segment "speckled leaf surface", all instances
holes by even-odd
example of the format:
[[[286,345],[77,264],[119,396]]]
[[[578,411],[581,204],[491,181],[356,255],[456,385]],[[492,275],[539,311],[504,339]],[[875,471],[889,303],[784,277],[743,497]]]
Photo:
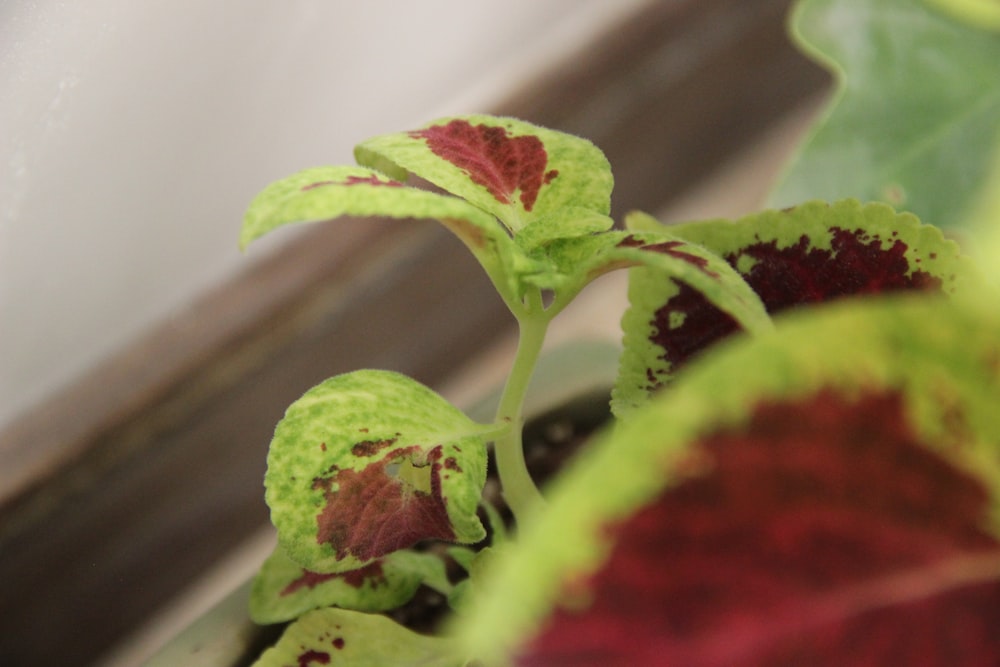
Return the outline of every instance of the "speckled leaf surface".
[[[1000,32],[981,29],[945,14],[917,0],[804,0],[796,6],[791,23],[793,36],[803,50],[835,75],[838,88],[823,119],[810,135],[770,200],[778,208],[816,198],[831,200],[847,197],[884,201],[917,214],[922,220],[943,227],[967,226],[984,196],[1000,184]],[[994,210],[991,218],[977,223],[999,224]]]
[[[912,215],[895,213],[889,206],[847,200],[831,204],[814,201],[788,210],[760,212],[735,221],[716,220],[676,225],[668,229],[678,237],[711,250],[731,265],[759,297],[772,316],[795,307],[832,301],[844,297],[907,290],[935,291],[951,294],[973,281],[973,269],[954,242],[945,240],[936,228],[922,224]],[[634,272],[629,281],[630,307],[623,320],[626,348],[614,397],[615,411],[621,415],[643,402],[654,391],[665,384],[678,369],[703,350],[742,328],[741,323],[696,292],[645,272]],[[642,229],[655,229],[660,225],[648,218],[632,218],[632,224]]]
[[[995,312],[935,296],[898,295],[869,301],[846,301],[786,316],[772,334],[743,339],[703,357],[629,420],[593,444],[589,456],[548,489],[548,512],[523,528],[519,545],[505,553],[469,617],[456,629],[463,643],[491,662],[514,650],[525,665],[651,664],[724,665],[803,664],[996,664],[1000,645],[1000,441],[1000,323]],[[536,639],[515,648],[532,631]]]
[[[462,667],[467,662],[456,656],[452,644],[445,639],[417,634],[383,616],[338,609],[323,609],[308,613],[290,626],[276,645],[263,653],[252,667],[318,667],[323,665],[361,667]]]
[[[481,540],[486,533],[476,514],[486,472],[486,439],[494,428],[477,424],[430,389],[396,372],[366,370],[336,376],[315,387],[290,406],[277,428],[269,450],[265,497],[282,547],[291,558],[312,572],[341,572],[358,569],[374,560],[429,538],[465,543]]]
[[[250,616],[256,623],[267,624],[292,620],[310,610],[331,606],[368,612],[386,611],[400,606],[409,601],[423,582],[447,582],[444,560],[439,556],[407,550],[397,551],[375,560],[359,569],[345,572],[322,574],[307,570],[287,556],[279,546],[265,562],[254,581],[250,601]]]
[[[568,206],[591,210],[606,215],[609,211],[613,180],[608,162],[601,151],[587,140],[511,118],[474,115],[435,121],[418,130],[376,137],[359,145],[354,153],[359,164],[385,169],[399,178],[414,174],[496,216],[515,233],[535,219]]]

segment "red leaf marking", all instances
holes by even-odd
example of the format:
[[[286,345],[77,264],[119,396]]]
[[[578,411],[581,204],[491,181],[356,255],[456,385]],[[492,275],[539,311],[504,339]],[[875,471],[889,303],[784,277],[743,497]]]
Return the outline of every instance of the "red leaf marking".
[[[362,184],[393,187],[403,187],[403,184],[395,180],[391,179],[384,180],[373,174],[365,177],[355,176],[349,176],[342,183],[346,185],[355,185]]]
[[[359,471],[349,469],[337,470],[332,478],[315,478],[312,486],[324,490],[326,504],[317,517],[317,542],[331,544],[339,560],[351,555],[363,560],[373,559],[410,546],[424,539],[454,540],[455,536],[446,509],[446,502],[442,495],[440,478],[442,449],[440,445],[428,451],[423,465],[429,467],[430,493],[420,491],[388,471],[390,464],[400,464],[420,452],[419,446],[396,449]]]
[[[344,648],[345,644],[345,640],[340,637],[334,639],[332,643],[335,649],[340,650]]]
[[[307,667],[313,663],[326,665],[330,663],[330,654],[328,653],[314,650],[308,650],[298,656],[298,667]]]
[[[684,242],[675,240],[651,244],[647,244],[633,236],[628,236],[617,245],[621,247],[633,247],[653,252],[658,252],[692,264],[711,277],[718,278],[719,274],[708,269],[708,259],[683,251],[678,249],[690,245]]]
[[[651,340],[665,351],[661,358],[669,362],[672,372],[712,343],[740,330],[738,322],[731,316],[713,305],[697,290],[684,283],[678,283],[678,293],[672,297],[655,313],[654,320],[655,328]],[[670,317],[672,313],[684,313],[684,318],[682,324],[670,328]]]
[[[340,579],[354,588],[361,588],[366,582],[370,582],[373,588],[377,588],[381,584],[386,582],[381,560],[377,560],[361,568],[341,573],[318,573],[303,569],[303,574],[297,579],[291,582],[280,592],[280,596],[289,595],[305,587],[312,589],[325,582],[336,579]]]
[[[779,249],[774,241],[753,244],[725,258],[735,267],[741,254],[757,260],[744,277],[761,297],[770,313],[774,313],[799,304],[828,301],[850,295],[882,293],[906,289],[939,290],[943,287],[940,279],[922,270],[912,270],[905,256],[908,246],[897,238],[888,248],[883,248],[880,238],[870,236],[862,230],[849,230],[833,227],[831,249],[809,248],[809,239],[804,234],[795,245]]]
[[[472,181],[486,188],[496,200],[509,205],[515,192],[520,191],[520,201],[525,211],[531,211],[541,188],[559,175],[557,170],[546,171],[548,157],[542,141],[533,135],[511,136],[505,128],[482,124],[474,126],[466,120],[456,119],[444,125],[438,125],[412,132],[411,136],[424,139],[434,154],[462,169]]]
[[[847,296],[909,290],[939,291],[943,287],[940,279],[922,270],[911,271],[905,256],[907,245],[898,239],[884,250],[880,240],[861,231],[832,228],[832,249],[809,249],[809,240],[804,234],[795,245],[779,249],[776,242],[758,242],[729,255],[725,259],[736,269],[741,256],[751,256],[756,262],[743,277],[761,298],[768,312],[773,315],[789,308],[811,303],[826,302]],[[699,352],[739,329],[732,317],[717,308],[695,290],[681,284],[679,292],[656,311],[653,321],[654,333],[650,339],[665,351],[662,357],[675,370]],[[682,325],[670,328],[671,316],[674,312],[684,314]],[[649,389],[656,389],[660,384],[654,381]]]
[[[356,176],[350,176],[342,181],[328,180],[320,181],[301,187],[300,191],[307,191],[316,188],[329,185],[356,185],[360,184],[395,187],[403,187],[402,183],[391,179],[387,180],[381,180],[377,175],[364,176],[366,177]]]
[[[396,442],[396,438],[375,441],[368,440],[359,442],[352,446],[351,452],[354,456],[361,457],[369,457],[374,455],[383,449],[392,445]]]
[[[901,395],[873,392],[853,402],[826,390],[807,400],[759,405],[747,426],[710,435],[698,445],[706,460],[690,475],[612,531],[617,540],[607,564],[587,581],[594,604],[581,613],[558,611],[520,664],[581,667],[620,664],[712,667],[792,665],[917,665],[921,667],[1000,665],[1000,542],[984,528],[991,498],[979,481],[952,466],[921,443],[908,424]]]

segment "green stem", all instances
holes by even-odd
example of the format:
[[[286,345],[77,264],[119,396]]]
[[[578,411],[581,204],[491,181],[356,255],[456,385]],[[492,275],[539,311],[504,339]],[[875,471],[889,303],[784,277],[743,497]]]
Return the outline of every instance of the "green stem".
[[[499,476],[505,500],[518,520],[522,520],[532,508],[542,502],[542,498],[526,467],[522,442],[523,422],[523,406],[528,386],[542,346],[550,319],[543,308],[541,294],[537,292],[528,295],[524,307],[517,316],[519,327],[519,339],[515,358],[497,410],[496,421],[507,426],[506,432],[495,441],[494,445]]]

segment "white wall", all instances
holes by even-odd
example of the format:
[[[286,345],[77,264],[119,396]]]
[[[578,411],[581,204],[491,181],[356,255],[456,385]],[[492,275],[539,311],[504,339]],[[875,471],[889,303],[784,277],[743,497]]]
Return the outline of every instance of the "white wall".
[[[314,0],[100,0],[54,1],[4,0],[0,6],[0,366],[0,426],[214,284],[250,262],[236,251],[236,239],[245,204],[265,183],[310,165],[350,162],[352,144],[370,135],[409,128],[439,115],[481,110],[511,90],[520,78],[568,52],[586,36],[644,4],[644,0],[426,0],[422,2]]]

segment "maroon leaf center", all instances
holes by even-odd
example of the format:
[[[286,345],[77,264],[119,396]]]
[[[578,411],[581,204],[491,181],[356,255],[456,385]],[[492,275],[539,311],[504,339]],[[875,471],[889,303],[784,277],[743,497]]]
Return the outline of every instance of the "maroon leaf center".
[[[360,470],[343,469],[335,471],[332,477],[313,480],[314,487],[323,489],[327,504],[317,516],[317,542],[330,544],[339,560],[351,555],[362,560],[373,559],[410,546],[424,539],[454,540],[455,536],[446,509],[446,501],[442,495],[440,478],[442,466],[443,449],[440,445],[427,452],[425,460],[419,464],[412,463],[414,456],[420,454],[420,447],[414,446],[393,450],[383,458]],[[419,470],[425,469],[429,479],[429,492],[417,488],[394,472],[402,465],[413,465]]]
[[[424,139],[434,154],[462,169],[473,182],[486,188],[495,199],[504,204],[511,203],[513,195],[519,191],[521,204],[526,211],[532,210],[542,186],[551,182],[558,174],[557,170],[546,171],[548,157],[542,141],[533,135],[511,136],[505,128],[482,124],[474,126],[466,120],[456,119],[444,125],[438,125],[412,132],[411,136]]]
[[[919,290],[938,291],[943,287],[940,279],[922,270],[912,270],[905,254],[908,246],[897,238],[884,249],[881,240],[862,231],[831,228],[832,240],[830,249],[810,248],[809,238],[804,235],[793,245],[780,249],[776,241],[758,242],[726,256],[728,262],[738,270],[742,258],[752,258],[753,264],[742,276],[760,297],[769,313],[773,315],[789,308],[810,303],[826,302],[852,295],[884,293],[901,290]],[[737,322],[690,287],[681,284],[679,291],[655,312],[653,342],[665,351],[662,358],[675,370],[697,353],[739,329]],[[658,389],[659,381],[653,377],[649,390]],[[664,248],[659,251],[678,253],[675,248]],[[679,319],[681,324],[670,325]]]
[[[595,602],[583,613],[558,612],[521,664],[555,666],[562,665],[651,664],[705,666],[756,665],[1000,665],[1000,542],[983,529],[990,498],[980,483],[924,447],[908,426],[899,394],[871,394],[852,402],[828,390],[801,402],[760,405],[746,427],[705,437],[699,445],[695,473],[613,530],[617,540],[608,563],[586,583]]]
[[[795,245],[779,249],[775,241],[756,243],[728,256],[727,260],[736,267],[740,256],[751,257],[756,261],[744,277],[761,297],[770,313],[775,313],[792,306],[813,302],[823,302],[850,295],[881,293],[907,289],[939,290],[942,284],[940,279],[922,270],[913,270],[905,256],[908,246],[897,238],[886,249],[879,238],[870,236],[861,230],[849,230],[833,227],[831,249],[809,248],[809,239],[803,235]]]

